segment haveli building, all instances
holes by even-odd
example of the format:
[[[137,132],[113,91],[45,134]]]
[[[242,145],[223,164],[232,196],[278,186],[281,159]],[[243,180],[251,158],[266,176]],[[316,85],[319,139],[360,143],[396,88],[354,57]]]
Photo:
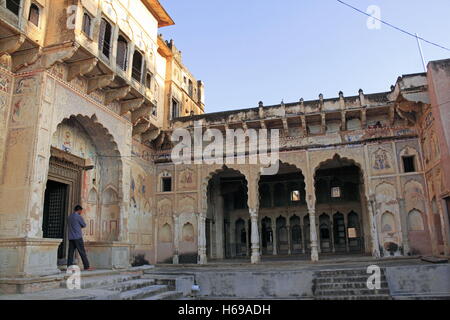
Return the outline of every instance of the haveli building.
[[[449,255],[450,165],[450,60],[430,62],[427,73],[401,76],[387,92],[346,97],[341,91],[338,98],[303,101],[266,107],[261,103],[255,108],[204,115],[204,84],[195,79],[182,62],[181,52],[158,34],[158,29],[175,23],[157,0],[2,0],[0,4],[0,168],[0,286],[5,278],[25,278],[57,274],[67,255],[65,218],[77,203],[86,208],[85,242],[91,263],[98,268],[126,268],[139,259],[154,263],[206,263],[210,260],[245,258],[256,264],[265,256],[298,256],[316,261],[327,255],[372,255],[376,257],[419,255]],[[198,123],[206,130],[280,129],[281,135],[280,170],[276,176],[262,176],[262,166],[247,164],[174,164],[171,160],[173,130],[182,128],[193,131]]]

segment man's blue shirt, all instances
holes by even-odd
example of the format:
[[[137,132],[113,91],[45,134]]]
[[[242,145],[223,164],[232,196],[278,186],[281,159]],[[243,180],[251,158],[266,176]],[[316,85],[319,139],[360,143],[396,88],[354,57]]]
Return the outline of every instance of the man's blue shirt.
[[[75,240],[82,239],[83,235],[82,234],[82,228],[83,228],[87,227],[82,217],[77,213],[73,213],[69,216],[68,221],[68,239],[71,240]]]

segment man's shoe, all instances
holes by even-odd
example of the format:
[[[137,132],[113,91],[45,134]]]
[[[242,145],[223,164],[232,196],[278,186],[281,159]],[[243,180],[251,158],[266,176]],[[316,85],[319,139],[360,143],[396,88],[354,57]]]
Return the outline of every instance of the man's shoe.
[[[85,271],[95,271],[96,269],[92,267],[90,267],[84,270]]]

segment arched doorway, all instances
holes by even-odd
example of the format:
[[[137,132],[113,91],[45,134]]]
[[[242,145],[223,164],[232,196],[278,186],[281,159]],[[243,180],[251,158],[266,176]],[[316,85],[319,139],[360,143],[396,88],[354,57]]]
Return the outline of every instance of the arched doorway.
[[[43,208],[42,230],[45,238],[64,239],[58,251],[58,265],[66,264],[67,243],[66,239],[67,235],[66,216],[71,213],[75,205],[81,204],[85,210],[84,219],[87,225],[83,232],[86,241],[115,241],[119,240],[120,224],[120,212],[121,192],[120,184],[122,177],[122,163],[117,146],[113,138],[104,127],[93,118],[78,115],[65,119],[58,125],[51,142],[51,157],[49,163],[48,175]]]
[[[274,175],[261,176],[259,182],[259,207],[260,216],[270,220],[272,224],[273,240],[273,253],[268,250],[264,249],[264,238],[262,243],[263,247],[263,254],[276,255],[299,255],[304,253],[305,249],[306,234],[302,229],[302,218],[308,211],[306,207],[306,203],[305,178],[301,170],[295,166],[286,163],[280,162],[278,174]],[[261,220],[261,234],[264,234],[265,221]]]
[[[319,223],[319,240],[320,248],[322,253],[336,253],[345,254],[354,253],[359,254],[371,251],[364,246],[364,225],[368,231],[368,219],[363,215],[367,211],[364,205],[364,181],[362,172],[353,160],[344,159],[336,155],[334,158],[324,162],[318,167],[315,173],[316,211],[322,214],[318,217]]]
[[[225,167],[213,175],[208,183],[207,194],[207,210],[206,243],[208,259],[219,259],[249,256],[251,243],[250,239],[251,231],[249,222],[248,195],[247,181],[244,175],[238,171]]]

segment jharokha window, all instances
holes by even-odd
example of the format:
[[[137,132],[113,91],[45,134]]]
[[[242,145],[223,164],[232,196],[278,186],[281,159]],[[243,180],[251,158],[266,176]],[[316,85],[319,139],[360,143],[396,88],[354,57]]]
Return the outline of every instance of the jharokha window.
[[[128,43],[126,39],[122,36],[118,36],[117,49],[117,53],[116,62],[119,68],[125,71],[127,70],[128,58]]]
[[[28,20],[36,26],[39,26],[40,13],[40,9],[36,4],[32,3],[30,7],[29,16]]]
[[[82,30],[88,37],[91,37],[91,32],[92,20],[91,16],[87,13],[85,12],[83,17],[83,21]]]
[[[104,19],[102,19],[100,27],[99,48],[100,50],[106,58],[110,57],[111,48],[112,28],[111,24]]]
[[[6,8],[14,14],[18,16],[19,14],[20,9],[22,0],[6,0]]]
[[[141,82],[142,82],[142,78],[144,66],[144,62],[142,54],[138,51],[136,50],[134,53],[133,57],[132,76],[136,81]]]

